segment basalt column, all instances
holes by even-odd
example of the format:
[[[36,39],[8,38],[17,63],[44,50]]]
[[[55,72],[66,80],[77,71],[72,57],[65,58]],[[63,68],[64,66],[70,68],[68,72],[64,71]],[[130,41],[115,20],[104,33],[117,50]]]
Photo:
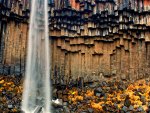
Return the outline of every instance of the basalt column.
[[[27,43],[28,39],[27,37],[28,31],[28,25],[29,7],[29,3],[30,2],[21,0],[22,1],[10,0],[1,0],[0,3],[0,74],[7,75],[20,75],[24,74],[25,66],[26,48]]]
[[[138,1],[140,0],[115,0],[108,1],[102,0],[69,0],[66,2],[65,0],[59,1],[55,0],[53,5],[51,4],[53,11],[51,9],[50,28],[50,34],[52,41],[52,62],[53,60],[52,69],[52,75],[54,79],[54,83],[68,84],[73,81],[75,81],[81,77],[83,77],[86,82],[98,80],[106,80],[114,78],[125,80],[135,80],[147,77],[149,77],[150,69],[149,55],[150,47],[150,31],[150,1],[144,0]]]
[[[52,60],[51,69],[52,80],[54,84],[68,84],[80,78],[84,78],[84,82],[99,80],[106,80],[110,79],[115,78],[126,80],[134,80],[149,77],[150,69],[150,0],[49,0],[49,34],[51,41],[51,55],[50,59]],[[28,40],[27,41],[29,14],[31,5],[29,0],[2,0],[0,3],[0,62],[0,73],[7,75],[11,74],[19,75],[24,74],[24,70],[26,53],[26,47]]]

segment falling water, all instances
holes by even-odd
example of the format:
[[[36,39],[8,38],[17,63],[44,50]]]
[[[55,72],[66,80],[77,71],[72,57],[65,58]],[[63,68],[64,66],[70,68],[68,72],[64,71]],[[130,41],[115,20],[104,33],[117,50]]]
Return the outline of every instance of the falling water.
[[[48,4],[47,0],[32,0],[31,14],[30,19],[29,33],[28,46],[27,56],[26,69],[23,94],[22,106],[22,110],[26,113],[32,113],[37,107],[38,106],[42,107],[44,109],[44,113],[50,113],[50,74],[49,69],[50,71],[49,48],[48,28]]]

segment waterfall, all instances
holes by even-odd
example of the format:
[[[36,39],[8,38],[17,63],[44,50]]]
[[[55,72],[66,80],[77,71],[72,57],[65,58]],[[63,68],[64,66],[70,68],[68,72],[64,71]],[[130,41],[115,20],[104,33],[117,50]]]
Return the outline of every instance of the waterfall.
[[[32,0],[31,13],[30,17],[29,34],[28,43],[26,69],[25,76],[23,93],[22,102],[22,110],[26,113],[32,113],[38,106],[42,107],[44,111],[42,112],[46,113],[50,113],[50,99],[51,95],[50,86],[50,63],[49,48],[49,44],[48,25],[48,1],[46,0]]]

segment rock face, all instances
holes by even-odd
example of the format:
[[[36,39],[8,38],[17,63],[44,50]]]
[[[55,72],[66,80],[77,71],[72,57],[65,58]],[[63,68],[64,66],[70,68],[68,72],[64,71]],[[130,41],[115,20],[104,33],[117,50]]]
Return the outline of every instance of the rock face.
[[[105,79],[116,78],[124,80],[134,80],[145,77],[149,76],[150,70],[150,5],[150,1],[146,0],[77,0],[49,0],[49,13],[50,17],[49,22],[50,23],[49,27],[51,42],[50,46],[51,48],[51,55],[52,65],[51,72],[53,83],[56,84],[60,83],[63,84],[68,84],[73,81],[83,76],[85,82]],[[1,0],[0,3],[0,46],[0,73],[5,75],[12,74],[19,75],[24,73],[25,60],[26,54],[26,49],[28,30],[28,21],[30,9],[30,2],[26,0],[7,0]]]
[[[24,73],[25,66],[26,48],[27,43],[28,27],[29,9],[29,3],[28,1],[18,0],[0,0],[0,74],[9,75],[14,75],[12,74],[19,75],[20,75]]]

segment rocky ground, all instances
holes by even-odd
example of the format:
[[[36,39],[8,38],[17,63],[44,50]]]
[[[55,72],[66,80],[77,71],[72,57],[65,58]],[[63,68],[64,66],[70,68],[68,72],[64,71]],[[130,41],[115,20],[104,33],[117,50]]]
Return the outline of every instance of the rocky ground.
[[[83,88],[81,85],[75,86],[72,85],[68,87],[64,86],[62,87],[60,86],[56,88],[53,87],[53,99],[59,99],[59,104],[57,104],[53,103],[52,105],[53,113],[150,113],[150,84],[149,80],[140,80],[133,83],[129,83],[128,81],[119,81],[114,79],[114,80],[106,82],[106,81],[97,82],[85,84]],[[18,77],[8,77],[1,76],[0,79],[0,113],[19,113],[21,112],[20,107],[21,103],[22,87],[22,79]]]
[[[52,93],[55,93],[57,98],[60,98],[60,101],[62,101],[62,109],[61,107],[55,111],[57,112],[55,113],[150,113],[150,84],[149,80],[140,80],[134,83],[130,83],[126,81],[122,81],[112,80],[113,81],[106,82],[104,81],[100,82],[96,82],[89,84],[86,85],[83,89],[75,87],[73,88],[67,88],[64,90],[60,90],[56,91],[56,90]]]
[[[12,76],[11,77],[7,76],[8,77],[4,76],[1,76],[0,79],[0,113],[14,113],[12,112],[17,113],[17,112],[19,113],[20,111],[21,100],[22,90],[22,79],[20,77],[16,77]]]

